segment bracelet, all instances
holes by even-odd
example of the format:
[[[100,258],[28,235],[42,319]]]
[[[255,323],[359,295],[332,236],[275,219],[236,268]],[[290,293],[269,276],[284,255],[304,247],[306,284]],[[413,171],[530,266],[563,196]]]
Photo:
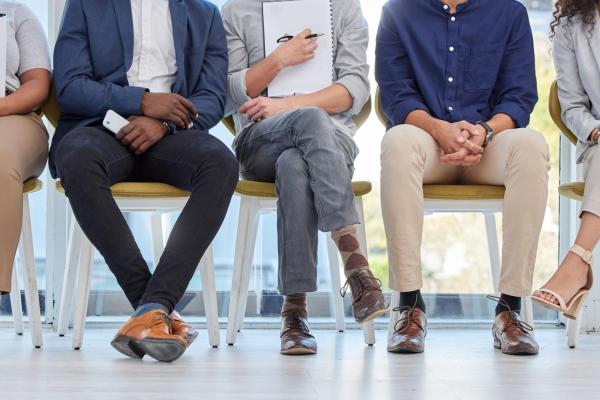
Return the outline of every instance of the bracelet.
[[[598,143],[598,139],[600,135],[600,129],[598,128],[597,128],[592,131],[591,138],[592,142]]]

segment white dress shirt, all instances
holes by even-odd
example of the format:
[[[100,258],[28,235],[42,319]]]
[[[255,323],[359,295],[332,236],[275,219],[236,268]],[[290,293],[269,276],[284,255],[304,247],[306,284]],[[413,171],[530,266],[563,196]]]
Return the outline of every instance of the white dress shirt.
[[[172,22],[169,5],[169,0],[131,0],[134,37],[133,59],[132,64],[127,73],[129,85],[146,88],[155,93],[170,93],[172,85],[176,81],[177,67]]]

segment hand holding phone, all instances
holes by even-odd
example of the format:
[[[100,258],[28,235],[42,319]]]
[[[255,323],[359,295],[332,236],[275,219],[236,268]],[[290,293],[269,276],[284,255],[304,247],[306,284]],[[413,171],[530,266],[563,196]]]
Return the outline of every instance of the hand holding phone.
[[[106,115],[103,121],[103,126],[112,133],[116,135],[121,129],[129,124],[129,121],[114,111],[110,109],[106,114]]]

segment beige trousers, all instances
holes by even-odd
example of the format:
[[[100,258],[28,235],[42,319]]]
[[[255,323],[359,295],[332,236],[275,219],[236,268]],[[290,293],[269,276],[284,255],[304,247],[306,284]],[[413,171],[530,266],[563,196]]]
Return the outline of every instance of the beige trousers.
[[[24,116],[19,115],[0,117],[0,227],[0,292],[10,292],[13,264],[21,230],[22,216],[23,182],[30,178],[39,176],[42,172],[46,163],[48,151],[48,134],[39,116],[34,113]]]
[[[588,149],[583,158],[583,168],[585,185],[585,189],[581,212],[590,212],[600,217],[600,149],[599,145],[594,145]]]
[[[403,292],[420,289],[423,284],[421,272],[421,247],[424,212],[423,184],[479,184],[506,185],[503,209],[503,239],[502,266],[499,289],[503,293],[520,297],[530,295],[538,241],[545,212],[548,190],[549,152],[543,135],[529,129],[507,130],[497,135],[486,149],[479,165],[468,167],[450,166],[439,159],[440,149],[435,140],[425,131],[410,125],[400,125],[389,130],[385,135],[382,143],[381,164],[381,201],[387,241],[391,289]]]

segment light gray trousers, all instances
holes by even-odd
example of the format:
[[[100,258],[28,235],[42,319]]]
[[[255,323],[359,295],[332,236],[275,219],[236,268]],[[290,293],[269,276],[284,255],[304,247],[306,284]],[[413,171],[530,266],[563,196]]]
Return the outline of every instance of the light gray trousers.
[[[318,230],[327,232],[359,223],[351,182],[354,162],[358,152],[357,147],[349,136],[339,131],[327,113],[319,108],[309,107],[278,115],[253,124],[241,132],[234,144],[236,154],[241,165],[241,174],[246,179],[265,182],[275,182],[278,195],[277,219],[279,260],[279,290],[284,295],[288,294],[312,292],[317,290],[317,240]]]

